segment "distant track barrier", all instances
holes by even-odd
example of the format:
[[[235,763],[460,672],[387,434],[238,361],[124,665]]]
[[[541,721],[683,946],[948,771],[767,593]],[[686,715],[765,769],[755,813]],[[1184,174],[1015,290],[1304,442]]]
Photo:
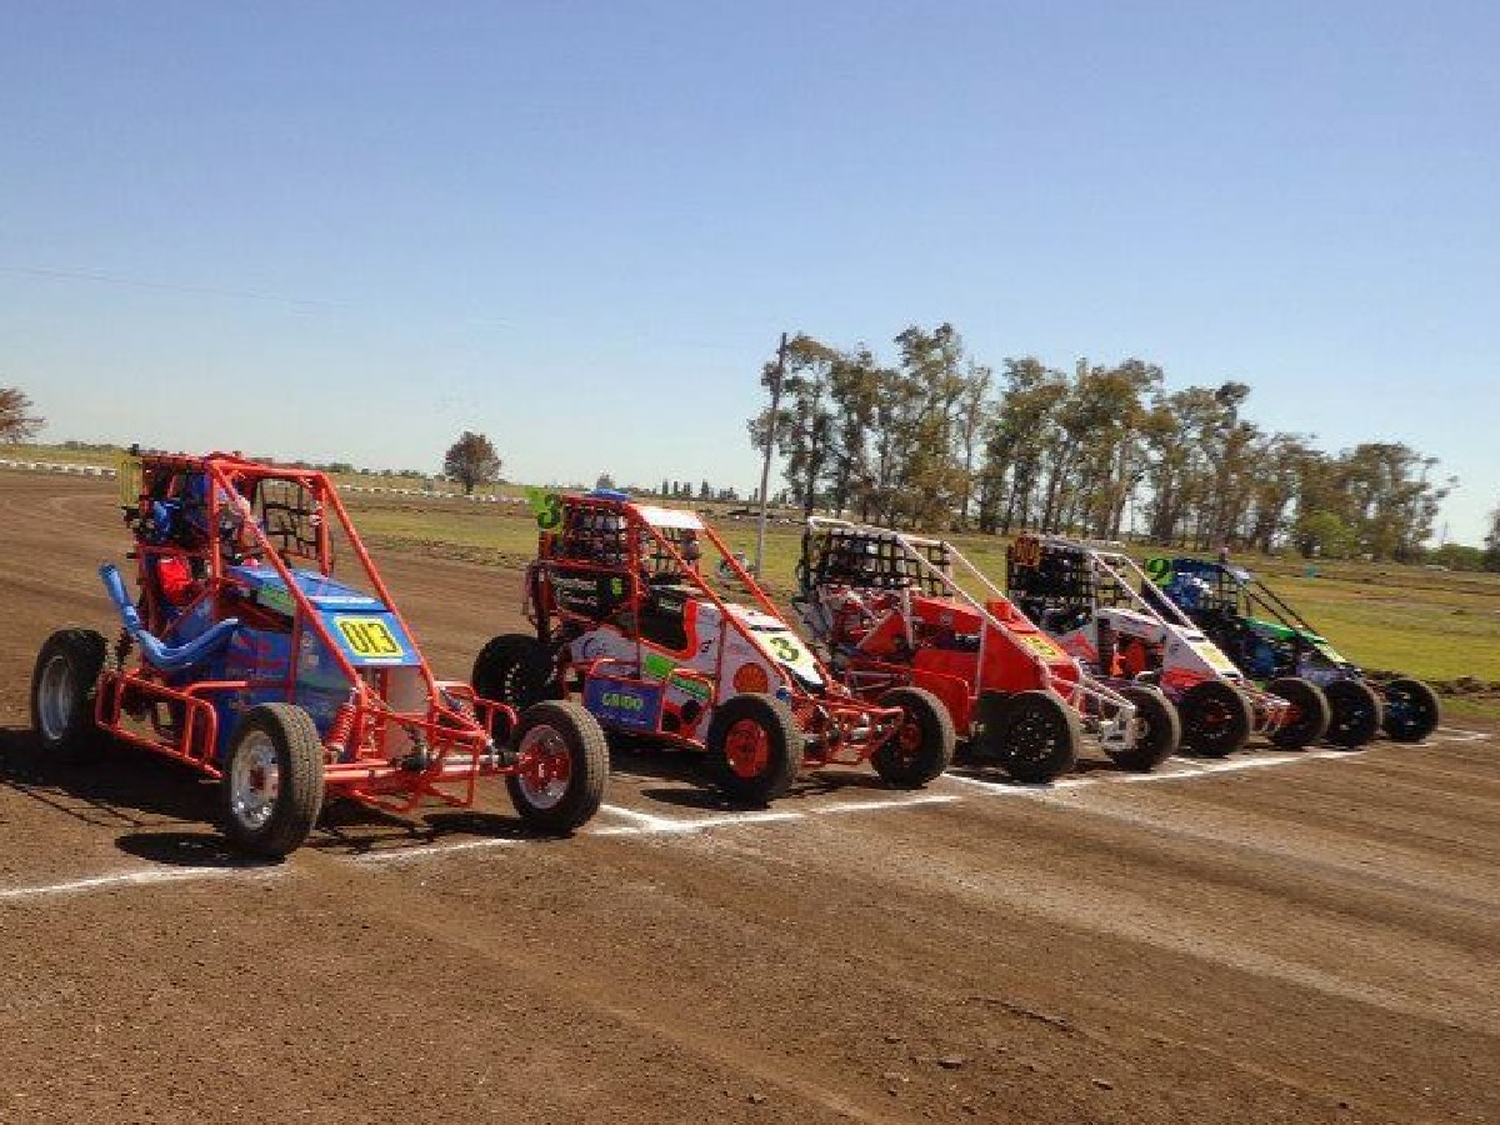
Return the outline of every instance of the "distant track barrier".
[[[521,497],[487,494],[463,494],[413,488],[361,485],[348,485],[341,488],[343,492],[364,493],[411,497],[432,500],[452,500],[480,503],[523,504]],[[116,470],[113,466],[38,461],[0,458],[0,469],[110,478],[116,477]]]

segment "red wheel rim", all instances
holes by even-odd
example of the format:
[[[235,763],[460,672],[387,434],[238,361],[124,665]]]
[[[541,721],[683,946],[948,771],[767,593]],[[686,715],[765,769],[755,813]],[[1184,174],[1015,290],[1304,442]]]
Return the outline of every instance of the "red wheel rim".
[[[728,730],[725,741],[725,753],[731,771],[737,776],[748,779],[757,777],[764,773],[769,763],[770,755],[770,740],[765,730],[755,720],[746,718],[735,722]]]
[[[548,809],[560,802],[569,790],[572,774],[572,761],[566,741],[549,727],[542,725],[530,729],[520,743],[517,780],[532,805]]]

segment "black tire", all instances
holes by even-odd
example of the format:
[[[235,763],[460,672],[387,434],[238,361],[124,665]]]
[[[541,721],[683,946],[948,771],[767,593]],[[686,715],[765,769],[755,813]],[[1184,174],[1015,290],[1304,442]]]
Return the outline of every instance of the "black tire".
[[[236,731],[224,761],[220,789],[221,814],[226,836],[234,846],[253,855],[280,859],[304,844],[320,814],[325,791],[324,750],[311,716],[301,707],[283,703],[260,704],[247,712]]]
[[[54,632],[42,646],[35,663],[30,692],[31,719],[37,742],[44,753],[53,759],[68,764],[76,764],[96,757],[109,741],[95,721],[95,705],[99,679],[107,657],[107,642],[101,634],[91,630],[71,628]]]
[[[1274,680],[1266,687],[1269,692],[1287,701],[1290,705],[1290,710],[1279,727],[1269,734],[1269,739],[1275,746],[1285,749],[1301,749],[1322,739],[1326,734],[1332,718],[1332,710],[1326,695],[1317,685],[1301,677],[1283,677]]]
[[[709,767],[717,785],[734,803],[761,807],[785,793],[797,777],[804,755],[804,738],[788,705],[769,695],[754,693],[733,696],[714,710],[706,736]]]
[[[1384,693],[1384,715],[1382,727],[1387,736],[1396,741],[1408,743],[1420,742],[1433,732],[1441,721],[1441,708],[1437,695],[1427,683],[1413,678],[1400,677],[1387,684]]]
[[[1182,743],[1185,748],[1204,756],[1216,758],[1223,757],[1244,747],[1250,736],[1253,726],[1253,711],[1249,699],[1235,687],[1221,680],[1203,680],[1186,691],[1176,702],[1182,726]]]
[[[1326,736],[1328,742],[1341,748],[1352,749],[1365,745],[1376,736],[1383,722],[1383,708],[1380,698],[1371,686],[1362,679],[1349,678],[1335,681],[1325,686],[1324,691],[1330,705],[1332,717]]]
[[[526,634],[507,634],[495,637],[486,644],[475,659],[471,675],[471,683],[476,693],[482,697],[505,703],[519,711],[540,702],[555,698],[555,666],[547,649],[536,637]]]
[[[595,717],[579,703],[546,700],[527,708],[520,716],[513,742],[519,758],[515,773],[506,776],[506,784],[513,805],[528,828],[550,835],[568,835],[592,818],[601,805],[609,774],[609,759],[606,735]]]
[[[1114,763],[1122,769],[1138,772],[1149,772],[1179,749],[1182,739],[1182,725],[1176,708],[1158,689],[1142,686],[1123,687],[1120,693],[1137,708],[1134,722],[1135,744],[1127,749],[1106,751]]]
[[[995,691],[981,691],[973,711],[972,729],[966,733],[965,757],[973,757],[989,762],[999,763],[1004,758],[1004,748],[999,740],[1002,727],[1002,719],[1011,696]]]
[[[998,753],[1005,769],[1014,780],[1025,783],[1045,783],[1074,768],[1082,739],[1080,717],[1060,696],[1048,690],[1030,690],[1008,697],[993,720],[986,714],[985,744]]]
[[[556,698],[555,665],[545,646],[536,637],[525,634],[508,634],[493,637],[476,657],[471,674],[471,685],[478,696],[507,705],[518,713],[537,703]],[[509,741],[510,729],[501,726],[501,720],[510,718],[498,712],[489,734],[498,743]]]
[[[956,737],[951,716],[946,707],[929,691],[913,687],[900,687],[887,692],[880,700],[882,707],[900,706],[904,712],[902,726],[874,752],[871,760],[874,770],[888,784],[897,788],[920,788],[947,770],[953,759]]]

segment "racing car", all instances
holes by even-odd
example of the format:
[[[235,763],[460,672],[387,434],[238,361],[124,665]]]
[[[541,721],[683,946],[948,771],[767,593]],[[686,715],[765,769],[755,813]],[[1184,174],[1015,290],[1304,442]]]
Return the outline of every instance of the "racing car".
[[[401,815],[428,801],[457,807],[474,804],[480,777],[502,776],[522,822],[544,834],[567,834],[586,822],[600,806],[609,771],[603,730],[583,707],[553,700],[519,711],[478,695],[466,683],[437,681],[327,476],[317,471],[260,463],[222,452],[199,456],[133,451],[120,467],[121,506],[129,531],[134,593],[115,563],[101,565],[100,577],[121,624],[112,644],[100,630],[60,629],[44,642],[35,665],[30,694],[33,727],[42,752],[81,763],[110,745],[131,745],[175,759],[217,780],[224,833],[235,847],[254,855],[282,858],[305,842],[328,798],[341,797]],[[336,553],[348,557],[335,577]]]
[[[861,695],[875,696],[901,684],[925,689],[941,701],[974,757],[997,763],[1019,782],[1047,782],[1074,767],[1085,729],[1096,735],[1103,750],[1122,768],[1148,771],[1176,750],[1181,736],[1176,713],[1158,689],[1142,683],[1112,687],[1099,681],[1041,631],[950,542],[832,518],[810,517],[805,527],[792,607],[810,637],[827,652],[831,667]]]
[[[477,655],[470,678],[476,693],[521,707],[548,698],[578,699],[610,731],[652,739],[670,746],[705,752],[710,773],[725,797],[737,804],[762,805],[785,794],[804,768],[868,763],[892,787],[920,787],[944,771],[952,760],[955,738],[947,712],[930,693],[910,686],[893,687],[875,699],[857,697],[833,677],[787,623],[753,575],[697,512],[638,503],[621,491],[602,489],[583,494],[550,494],[538,505],[538,553],[525,575],[523,608],[535,632],[495,636]],[[743,591],[750,604],[730,599]]]
[[[1329,701],[1333,717],[1326,738],[1335,745],[1352,748],[1366,744],[1381,731],[1397,742],[1421,742],[1436,728],[1442,716],[1438,698],[1429,685],[1411,676],[1396,676],[1378,692],[1357,665],[1344,657],[1285,600],[1245,568],[1188,557],[1160,557],[1147,560],[1146,570],[1152,582],[1145,588],[1178,608],[1222,648],[1246,676],[1260,683],[1294,675],[1321,686]]]
[[[1021,607],[1064,648],[1114,683],[1149,681],[1158,685],[1180,712],[1185,747],[1204,756],[1221,757],[1242,748],[1254,732],[1263,735],[1280,748],[1300,749],[1321,738],[1329,727],[1329,703],[1318,686],[1296,676],[1277,677],[1264,691],[1246,679],[1227,656],[1173,605],[1142,595],[1138,585],[1146,579],[1134,561],[1117,549],[1063,537],[1027,535],[1013,539],[1007,550],[1008,590]]]

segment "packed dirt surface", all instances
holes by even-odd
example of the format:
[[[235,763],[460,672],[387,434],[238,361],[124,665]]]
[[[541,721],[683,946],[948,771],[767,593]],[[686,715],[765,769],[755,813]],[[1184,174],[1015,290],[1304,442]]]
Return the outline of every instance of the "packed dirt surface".
[[[48,632],[69,623],[113,631],[96,568],[126,548],[111,482],[0,471],[0,611],[0,1122],[570,1122],[930,1122],[1500,1122],[1500,752],[1494,732],[1453,723],[1426,745],[1296,753],[1257,748],[1220,763],[1174,758],[1156,775],[1122,776],[1102,756],[1054,787],[1020,788],[989,772],[959,770],[915,794],[885,789],[868,770],[823,770],[764,813],[731,812],[700,784],[694,757],[633,747],[618,752],[604,811],[572,840],[527,839],[497,784],[480,810],[402,821],[332,808],[307,846],[280,865],[245,865],[221,846],[212,784],[164,760],[121,750],[94,767],[66,770],[39,758],[31,743],[27,697],[34,656]],[[520,626],[518,572],[386,553],[377,559],[439,675],[463,679],[484,640]]]

